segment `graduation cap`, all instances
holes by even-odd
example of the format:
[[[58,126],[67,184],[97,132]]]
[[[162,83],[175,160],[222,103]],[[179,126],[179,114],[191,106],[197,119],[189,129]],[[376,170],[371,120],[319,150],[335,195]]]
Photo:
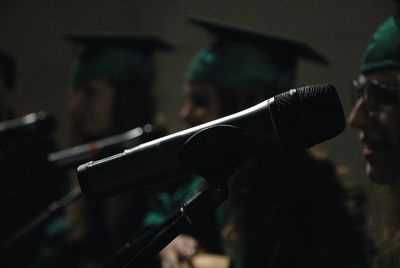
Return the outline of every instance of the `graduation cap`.
[[[153,80],[155,72],[153,56],[155,50],[166,51],[173,51],[172,45],[162,39],[148,35],[143,35],[126,32],[93,32],[91,33],[70,33],[65,35],[65,39],[79,46],[78,53],[72,68],[73,83],[76,84],[89,79],[108,79],[120,81],[134,81],[149,82]]]
[[[195,57],[186,74],[185,80],[189,82],[204,82],[231,87],[231,88],[264,90],[272,88],[280,92],[294,87],[295,75],[298,59],[303,58],[324,65],[328,65],[328,61],[324,57],[302,42],[298,40],[292,39],[274,34],[220,22],[196,16],[188,16],[187,21],[204,29],[214,37],[209,47],[200,50]]]
[[[4,52],[0,51],[0,80],[4,84],[6,88],[11,90],[14,86],[15,80],[15,62],[12,56]]]
[[[361,67],[361,73],[366,74],[375,71],[391,68],[400,68],[400,35],[399,16],[392,16],[386,20],[379,26],[365,52],[364,55]]]

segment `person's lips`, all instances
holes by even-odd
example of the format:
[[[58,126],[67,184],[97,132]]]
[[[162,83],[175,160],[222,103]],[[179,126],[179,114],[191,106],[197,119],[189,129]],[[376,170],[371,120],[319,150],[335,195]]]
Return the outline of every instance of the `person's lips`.
[[[377,159],[377,157],[388,149],[390,145],[386,142],[380,141],[373,141],[369,140],[367,141],[365,140],[363,141],[364,145],[362,150],[362,154],[366,160],[372,162]]]

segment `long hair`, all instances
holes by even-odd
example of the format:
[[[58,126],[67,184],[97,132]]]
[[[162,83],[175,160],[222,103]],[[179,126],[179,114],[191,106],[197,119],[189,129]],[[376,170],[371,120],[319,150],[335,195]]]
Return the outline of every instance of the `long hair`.
[[[156,112],[156,105],[152,89],[151,91],[152,83],[148,81],[110,81],[110,83],[115,89],[115,95],[113,107],[113,132],[116,134],[129,130],[135,127],[154,122]]]
[[[82,199],[69,206],[66,215],[67,220],[71,227],[66,233],[66,239],[70,242],[87,251],[82,254],[82,258],[91,260],[101,262],[108,258],[110,253],[118,247],[132,234],[132,230],[137,226],[141,216],[142,211],[138,211],[137,203],[132,202],[132,195],[128,194],[122,194],[111,197],[95,202],[88,202]],[[156,112],[155,103],[151,89],[151,82],[133,81],[108,81],[113,88],[114,92],[114,98],[112,114],[113,125],[108,135],[115,135],[146,124],[153,124]],[[77,181],[74,177],[72,184],[72,188],[77,186]],[[71,137],[77,138],[74,142],[83,142],[77,137],[73,136],[73,129]]]
[[[157,114],[155,100],[153,94],[151,81],[120,81],[106,80],[112,88],[114,96],[112,106],[112,126],[104,133],[94,133],[88,136],[81,131],[78,126],[71,124],[69,131],[69,138],[68,142],[69,146],[76,146],[76,145],[104,138],[108,136],[116,135],[140,126],[147,124],[154,124],[156,112]]]
[[[400,217],[399,213],[400,207],[400,191],[392,185],[379,185],[370,183],[369,188],[369,214],[368,225],[367,225],[369,236],[373,243],[373,247],[371,249],[371,261],[374,267],[384,268],[395,267],[400,267]]]

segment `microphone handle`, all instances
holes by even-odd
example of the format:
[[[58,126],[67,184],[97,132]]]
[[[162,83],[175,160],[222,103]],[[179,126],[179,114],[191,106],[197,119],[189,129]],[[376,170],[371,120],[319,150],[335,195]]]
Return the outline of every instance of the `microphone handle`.
[[[188,155],[183,153],[186,142],[197,134],[207,129],[214,128],[218,126],[230,126],[241,130],[244,136],[247,140],[251,140],[256,148],[268,144],[270,148],[280,145],[279,138],[273,125],[270,107],[274,101],[274,97],[257,105],[237,113],[188,129],[148,142],[124,151],[124,152],[99,160],[89,162],[78,167],[77,172],[80,186],[86,198],[93,199],[148,186],[148,187],[175,179],[183,175],[196,174],[186,164]],[[209,143],[203,145],[209,149],[208,154],[217,154],[218,143],[223,142],[225,138],[223,137],[219,140],[214,141],[214,144]],[[236,143],[238,144],[244,139],[240,138]],[[209,157],[209,155],[204,155],[201,157]]]

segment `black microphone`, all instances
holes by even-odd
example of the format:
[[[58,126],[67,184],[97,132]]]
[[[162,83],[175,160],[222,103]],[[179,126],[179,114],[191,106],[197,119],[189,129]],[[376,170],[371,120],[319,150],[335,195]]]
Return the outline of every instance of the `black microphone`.
[[[86,198],[91,199],[168,182],[188,174],[216,177],[229,175],[233,168],[250,154],[256,150],[271,154],[276,150],[285,150],[293,148],[306,148],[330,139],[341,133],[345,127],[345,119],[340,100],[334,87],[329,84],[307,86],[290,90],[237,113],[148,142],[115,155],[96,161],[89,162],[78,167],[77,171],[81,189]],[[212,182],[217,184],[222,182]]]
[[[150,124],[146,124],[146,125],[132,129],[126,132],[95,141],[83,144],[49,154],[47,158],[50,163],[59,168],[69,168],[74,167],[92,160],[97,160],[122,151],[125,149],[130,148],[166,135],[166,129]]]

